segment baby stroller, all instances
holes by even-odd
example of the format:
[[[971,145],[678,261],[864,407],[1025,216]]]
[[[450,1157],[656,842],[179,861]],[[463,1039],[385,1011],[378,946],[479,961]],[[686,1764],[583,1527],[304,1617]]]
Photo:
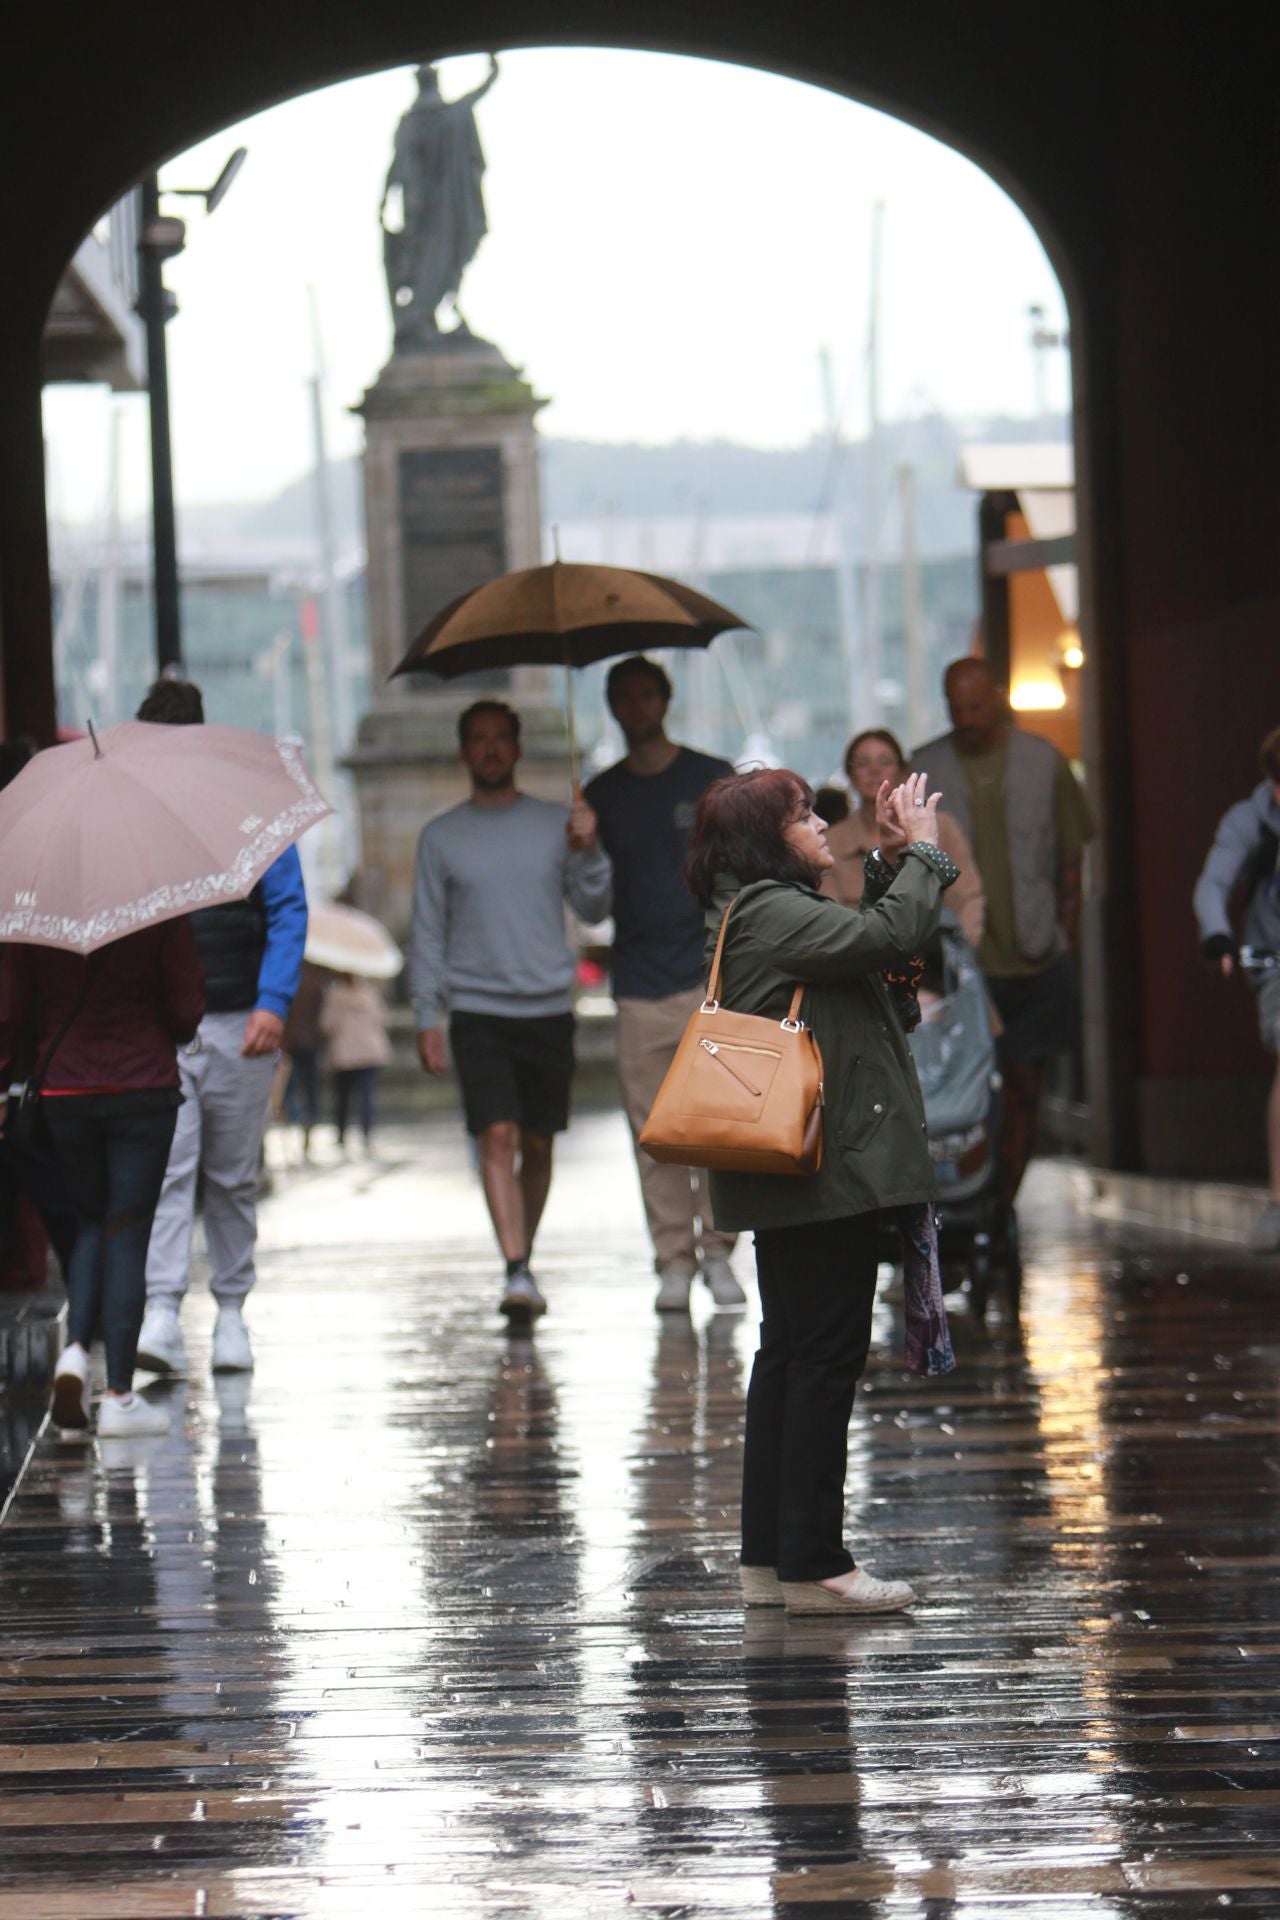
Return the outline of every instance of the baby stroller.
[[[946,913],[926,956],[920,994],[922,1021],[908,1038],[924,1097],[929,1146],[939,1190],[939,1256],[946,1287],[967,1279],[975,1314],[984,1315],[993,1280],[1003,1279],[1011,1304],[1017,1305],[1021,1282],[1016,1217],[1000,1198],[997,1155],[1000,1083],[986,991],[976,957],[952,916]]]

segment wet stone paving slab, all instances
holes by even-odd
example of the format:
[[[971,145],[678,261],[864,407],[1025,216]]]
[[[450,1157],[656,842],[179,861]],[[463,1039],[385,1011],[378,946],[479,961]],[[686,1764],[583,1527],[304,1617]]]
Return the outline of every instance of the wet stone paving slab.
[[[957,1373],[937,1383],[904,1375],[892,1290],[879,1303],[876,1351],[850,1434],[849,1538],[877,1572],[910,1577],[922,1596],[912,1615],[856,1624],[741,1611],[735,1569],[740,1423],[755,1313],[658,1320],[624,1123],[587,1115],[564,1144],[537,1263],[552,1309],[534,1339],[507,1337],[494,1311],[497,1274],[468,1153],[447,1116],[388,1132],[378,1162],[323,1163],[280,1176],[264,1208],[254,1376],[208,1376],[209,1298],[197,1289],[185,1309],[194,1363],[163,1439],[88,1446],[44,1434],[0,1531],[0,1920],[189,1916],[841,1915],[864,1920],[1280,1913],[1280,1478],[1274,1264],[1109,1228],[1091,1218],[1083,1175],[1036,1167],[1023,1206],[1027,1272],[1020,1328],[995,1300],[985,1330],[956,1304]]]

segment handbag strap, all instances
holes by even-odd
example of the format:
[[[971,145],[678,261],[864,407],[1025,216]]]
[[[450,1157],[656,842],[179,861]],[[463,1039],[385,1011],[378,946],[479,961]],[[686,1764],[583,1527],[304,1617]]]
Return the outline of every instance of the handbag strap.
[[[704,1006],[718,1007],[720,1002],[722,960],[729,918],[736,900],[736,896],[727,904],[722,920],[712,961]],[[797,982],[794,988],[785,1024],[793,1029],[798,1023],[799,1011],[805,989],[804,984]]]
[[[98,957],[96,953],[88,957],[83,980],[70,1008],[27,1084],[31,1092],[39,1092],[54,1058],[72,1025],[82,1009],[96,970],[95,964]]]

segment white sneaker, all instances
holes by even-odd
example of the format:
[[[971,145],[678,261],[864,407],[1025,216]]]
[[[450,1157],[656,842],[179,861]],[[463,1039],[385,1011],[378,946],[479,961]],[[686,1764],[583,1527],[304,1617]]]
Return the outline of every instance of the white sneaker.
[[[768,1607],[781,1608],[785,1604],[782,1588],[774,1568],[741,1564],[739,1568],[741,1588],[744,1605],[748,1608]]]
[[[512,1327],[527,1327],[535,1318],[545,1314],[548,1306],[531,1272],[526,1268],[518,1268],[506,1281],[499,1308]]]
[[[169,1417],[166,1410],[145,1400],[136,1392],[126,1397],[105,1395],[99,1405],[97,1431],[100,1438],[128,1438],[136,1436],[165,1434],[169,1431]]]
[[[811,1614],[815,1613],[866,1614],[897,1611],[912,1606],[917,1596],[907,1582],[880,1580],[859,1567],[842,1579],[844,1583],[838,1590],[818,1582],[781,1582],[781,1592],[788,1612]]]
[[[219,1308],[215,1326],[212,1350],[212,1368],[214,1372],[237,1372],[252,1371],[254,1363],[249,1334],[240,1305],[225,1304]]]
[[[722,1256],[705,1260],[702,1269],[702,1277],[710,1292],[717,1308],[736,1308],[746,1306],[746,1296],[742,1288],[735,1278],[728,1260]]]
[[[688,1312],[692,1275],[683,1269],[668,1267],[659,1270],[659,1288],[654,1308],[659,1312]]]
[[[57,1362],[51,1407],[51,1417],[54,1424],[64,1431],[82,1431],[90,1426],[89,1377],[89,1355],[83,1347],[75,1342],[64,1348]]]
[[[173,1377],[185,1377],[188,1371],[188,1360],[177,1312],[168,1306],[155,1305],[147,1308],[140,1333],[136,1356],[136,1365],[150,1372]]]

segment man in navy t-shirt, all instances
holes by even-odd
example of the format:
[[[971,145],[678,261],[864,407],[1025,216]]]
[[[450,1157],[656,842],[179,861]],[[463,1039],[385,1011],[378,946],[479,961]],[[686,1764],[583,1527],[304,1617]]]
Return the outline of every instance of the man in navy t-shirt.
[[[657,1163],[639,1147],[639,1135],[689,1019],[703,998],[703,925],[701,912],[684,883],[682,869],[699,797],[710,784],[734,771],[727,762],[670,742],[663,727],[673,688],[662,666],[639,655],[617,662],[608,675],[606,698],[627,742],[627,756],[589,783],[585,796],[598,821],[599,838],[613,865],[614,969],[619,1077],[636,1151],[643,1200],[659,1278],[658,1311],[685,1312],[698,1267],[718,1307],[739,1307],[746,1299],[729,1266],[735,1237],[717,1232],[712,1221],[705,1171]]]

